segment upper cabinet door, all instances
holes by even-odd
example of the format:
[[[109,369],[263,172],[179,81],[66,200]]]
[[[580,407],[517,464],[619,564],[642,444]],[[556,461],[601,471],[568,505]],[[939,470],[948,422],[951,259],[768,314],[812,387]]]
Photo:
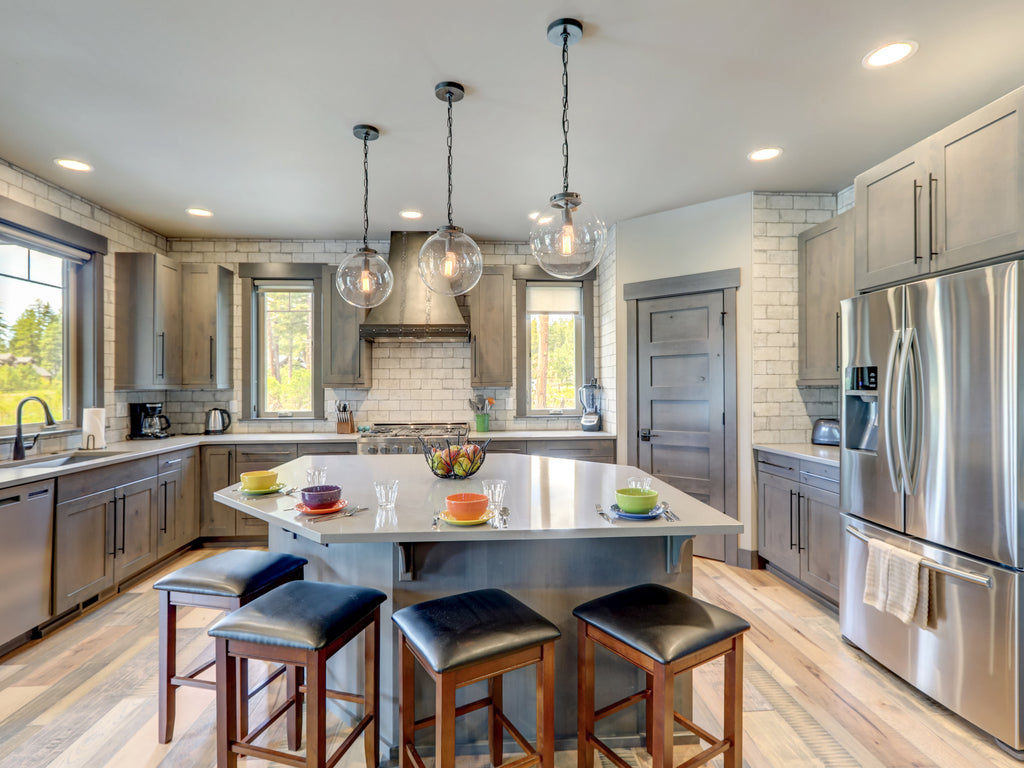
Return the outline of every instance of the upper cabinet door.
[[[943,270],[994,258],[1024,250],[1024,168],[1021,163],[1024,152],[1024,125],[1021,118],[1024,89],[1018,89],[943,130],[932,139],[931,179],[932,227],[929,236],[933,258],[932,270]]]
[[[154,305],[154,340],[156,344],[155,379],[157,384],[169,385],[181,383],[181,325],[180,276],[178,264],[165,257],[157,255],[155,268]]]
[[[115,389],[161,389],[181,383],[181,322],[179,268],[175,262],[163,256],[151,253],[117,253],[115,259]]]
[[[503,266],[485,266],[480,281],[468,294],[471,331],[471,387],[511,387],[513,378],[512,351],[513,320],[512,301],[512,268]]]
[[[335,268],[325,266],[322,283],[324,287],[322,301],[323,320],[322,325],[323,346],[322,365],[322,383],[324,387],[347,388],[368,388],[372,387],[370,342],[359,338],[359,328],[366,315],[366,310],[352,305],[342,299],[335,287]]]
[[[839,337],[840,301],[854,294],[853,270],[854,228],[853,211],[848,211],[799,234],[799,369],[798,384],[827,385],[839,383]]]
[[[231,387],[231,374],[233,273],[225,267],[211,264],[183,264],[181,284],[183,315],[182,320],[182,385],[199,388],[222,389]]]
[[[929,268],[925,238],[927,234],[927,212],[921,201],[926,198],[928,179],[926,165],[928,157],[927,147],[923,142],[857,176],[855,180],[856,205],[855,210],[856,229],[855,238],[855,288],[860,291],[877,286],[905,281],[927,273]]]

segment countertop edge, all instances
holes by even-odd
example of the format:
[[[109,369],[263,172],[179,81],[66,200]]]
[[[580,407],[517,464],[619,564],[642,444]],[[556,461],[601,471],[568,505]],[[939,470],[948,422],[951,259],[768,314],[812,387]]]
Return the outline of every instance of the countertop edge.
[[[800,459],[810,460],[818,463],[836,467],[840,467],[840,448],[836,446],[817,445],[810,443],[784,444],[756,444],[752,445],[755,451],[765,451]]]

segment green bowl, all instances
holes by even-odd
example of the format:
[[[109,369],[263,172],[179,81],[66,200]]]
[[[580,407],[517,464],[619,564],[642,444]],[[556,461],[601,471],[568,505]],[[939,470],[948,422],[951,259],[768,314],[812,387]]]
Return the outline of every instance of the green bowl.
[[[635,488],[624,488],[616,490],[616,502],[621,511],[627,513],[643,513],[648,512],[655,507],[658,502],[658,492],[654,490]]]

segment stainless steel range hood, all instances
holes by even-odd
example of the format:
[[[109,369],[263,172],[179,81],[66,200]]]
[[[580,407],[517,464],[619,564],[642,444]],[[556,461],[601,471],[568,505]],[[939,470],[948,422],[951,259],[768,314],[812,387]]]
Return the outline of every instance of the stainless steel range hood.
[[[360,338],[378,341],[469,341],[469,328],[454,298],[432,292],[426,287],[418,272],[418,255],[422,246],[432,233],[426,232],[391,232],[389,263],[394,275],[394,288],[389,298],[381,305],[370,310],[360,328]]]

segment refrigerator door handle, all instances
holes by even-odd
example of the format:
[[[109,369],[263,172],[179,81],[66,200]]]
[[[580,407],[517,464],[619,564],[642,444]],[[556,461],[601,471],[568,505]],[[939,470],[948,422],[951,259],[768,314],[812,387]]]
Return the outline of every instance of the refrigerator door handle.
[[[896,376],[895,428],[901,478],[905,493],[912,493],[910,489],[909,460],[907,449],[908,438],[905,429],[904,405],[906,397],[907,372],[910,361],[910,349],[914,335],[914,328],[904,330],[905,337],[900,356]],[[917,404],[916,394],[911,387],[911,411],[913,419]]]
[[[901,474],[894,459],[893,428],[895,419],[890,418],[892,411],[891,405],[896,396],[893,391],[894,375],[897,359],[900,349],[901,332],[897,329],[893,334],[887,360],[884,387],[886,409],[882,417],[885,421],[883,433],[888,467],[891,484],[894,493],[900,493]]]
[[[921,473],[922,453],[921,447],[923,442],[922,427],[922,403],[920,359],[920,345],[915,328],[909,328],[910,336],[907,346],[907,370],[910,382],[909,389],[910,419],[908,429],[909,440],[907,454],[908,471],[906,478],[909,493],[916,496]]]

